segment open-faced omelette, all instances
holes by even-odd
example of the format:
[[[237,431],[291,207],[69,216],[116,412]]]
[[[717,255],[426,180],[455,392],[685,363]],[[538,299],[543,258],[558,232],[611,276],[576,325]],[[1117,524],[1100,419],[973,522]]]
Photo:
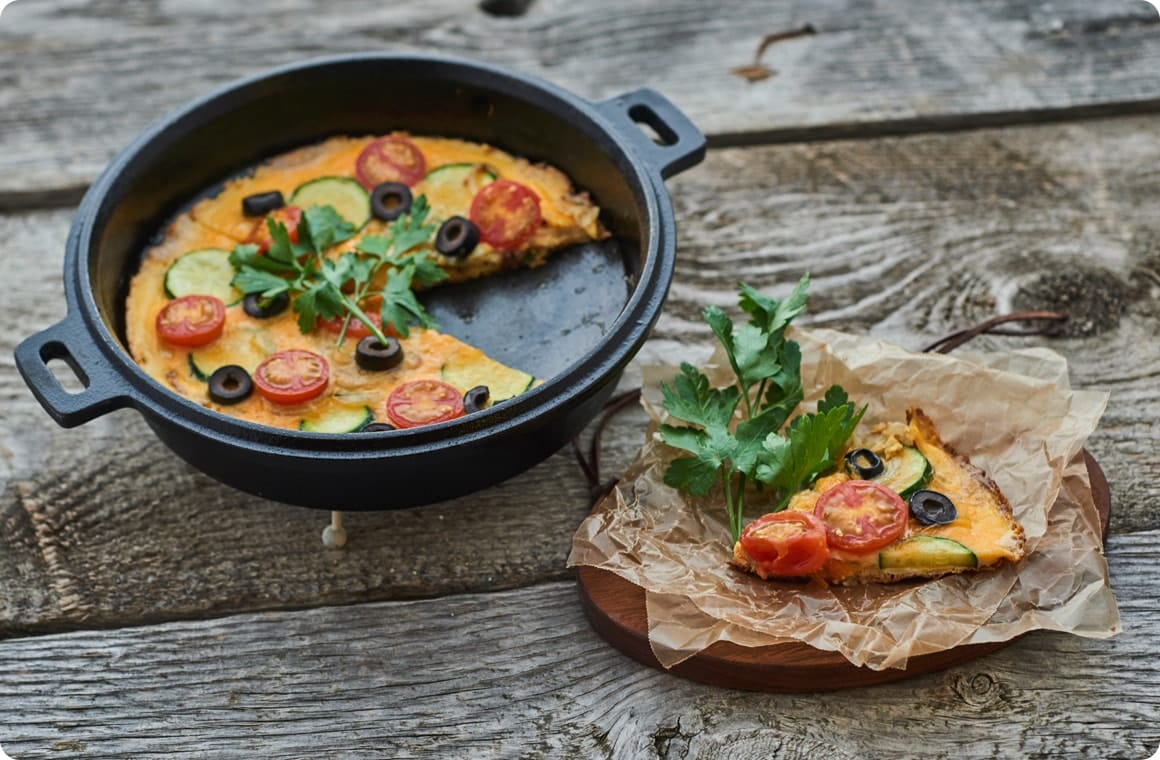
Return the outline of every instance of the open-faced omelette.
[[[337,137],[275,157],[175,218],[159,243],[146,251],[125,303],[130,353],[148,374],[177,393],[214,410],[263,425],[333,433],[418,426],[449,420],[522,393],[537,382],[532,375],[492,360],[477,349],[432,328],[413,292],[443,281],[463,281],[522,266],[537,266],[559,248],[605,237],[597,207],[557,169],[518,158],[490,146],[458,140],[393,133],[385,136]]]

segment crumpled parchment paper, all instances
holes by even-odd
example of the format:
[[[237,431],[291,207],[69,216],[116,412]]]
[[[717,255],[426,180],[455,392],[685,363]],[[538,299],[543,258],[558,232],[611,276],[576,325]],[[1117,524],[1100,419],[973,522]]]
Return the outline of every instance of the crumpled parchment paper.
[[[641,452],[614,489],[583,522],[574,537],[569,566],[598,566],[645,589],[650,643],[659,663],[669,668],[722,639],[747,647],[800,641],[822,650],[839,652],[852,663],[874,669],[905,668],[908,658],[967,644],[1007,640],[1037,628],[1099,638],[1116,633],[1119,619],[1102,550],[1099,521],[1081,451],[1106,405],[1107,394],[1069,389],[1066,360],[1045,348],[994,354],[919,354],[870,338],[825,330],[796,329],[790,335],[802,345],[805,405],[811,407],[833,382],[843,386],[855,402],[869,404],[860,431],[879,421],[904,421],[906,408],[918,405],[932,418],[942,438],[985,470],[1005,493],[1027,534],[1028,557],[1016,565],[925,581],[847,587],[762,580],[727,565],[733,550],[719,493],[695,500],[663,484],[663,473],[677,452],[661,443],[655,427],[665,418],[658,384],[675,376],[677,367],[645,368],[643,402],[653,419]],[[702,368],[717,387],[734,380],[720,351]],[[769,510],[761,495],[750,491],[747,520]]]

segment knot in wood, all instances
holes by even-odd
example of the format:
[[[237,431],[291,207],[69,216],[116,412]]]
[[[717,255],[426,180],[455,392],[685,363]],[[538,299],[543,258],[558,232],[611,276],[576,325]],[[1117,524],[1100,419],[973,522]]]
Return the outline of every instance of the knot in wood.
[[[994,677],[986,673],[977,673],[970,676],[961,676],[957,678],[953,688],[956,693],[966,704],[976,707],[984,707],[1002,700],[1001,690],[997,681]]]
[[[1042,309],[1065,312],[1069,319],[1060,326],[1059,335],[1070,337],[1089,337],[1115,329],[1119,324],[1128,302],[1128,287],[1121,279],[1110,272],[1100,270],[1071,268],[1042,274],[1020,287],[1013,300],[1014,307],[1019,310]]]

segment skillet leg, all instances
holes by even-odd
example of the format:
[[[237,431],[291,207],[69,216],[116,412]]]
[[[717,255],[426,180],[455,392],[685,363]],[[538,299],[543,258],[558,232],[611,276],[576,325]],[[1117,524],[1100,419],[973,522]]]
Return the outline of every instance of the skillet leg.
[[[331,523],[322,531],[322,542],[325,547],[332,549],[342,548],[346,543],[347,539],[347,535],[343,525],[342,513],[339,511],[331,511]]]

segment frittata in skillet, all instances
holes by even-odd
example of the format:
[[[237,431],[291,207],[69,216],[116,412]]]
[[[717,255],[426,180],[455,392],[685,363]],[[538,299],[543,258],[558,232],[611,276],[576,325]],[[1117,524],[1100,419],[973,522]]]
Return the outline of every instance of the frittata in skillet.
[[[557,169],[518,158],[490,146],[458,140],[393,133],[385,136],[337,137],[275,157],[175,218],[160,243],[147,250],[125,303],[130,353],[148,374],[177,393],[214,410],[259,424],[315,432],[343,433],[418,426],[449,420],[517,395],[536,384],[534,376],[492,360],[481,351],[436,330],[412,292],[443,282],[460,282],[514,268],[538,266],[560,248],[608,236],[598,221],[599,209]]]

